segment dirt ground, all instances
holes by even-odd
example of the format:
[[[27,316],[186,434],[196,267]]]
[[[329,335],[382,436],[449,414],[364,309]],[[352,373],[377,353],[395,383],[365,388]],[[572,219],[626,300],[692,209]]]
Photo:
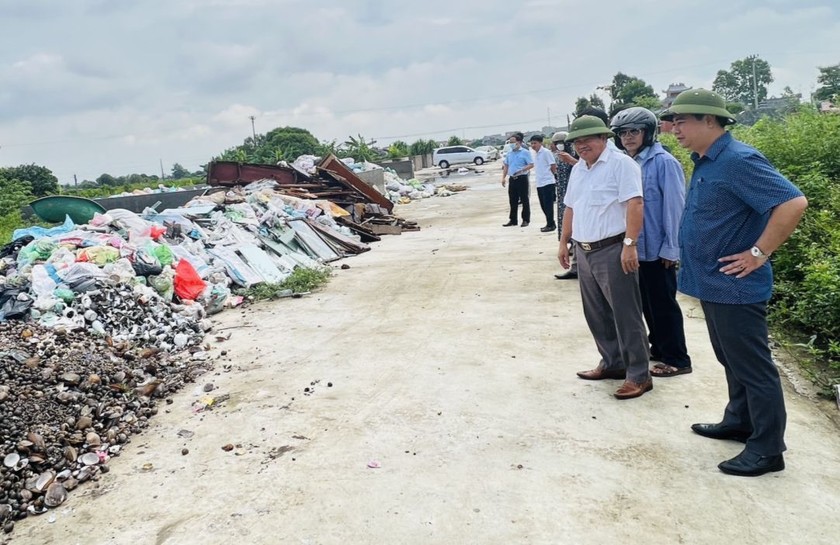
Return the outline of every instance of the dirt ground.
[[[540,234],[541,212],[533,194],[533,225],[506,229],[506,194],[498,184],[500,164],[485,165],[484,174],[452,178],[471,188],[450,198],[433,198],[397,208],[400,216],[419,221],[423,231],[384,238],[371,252],[336,263],[347,263],[319,293],[221,313],[216,331],[233,334],[228,341],[213,343],[216,351],[227,350],[214,371],[162,408],[146,433],[134,438],[99,482],[78,488],[64,505],[42,516],[18,522],[12,544],[392,544],[808,544],[837,543],[840,527],[840,433],[825,411],[837,409],[788,391],[787,471],[752,479],[722,475],[715,465],[741,451],[740,443],[707,440],[689,431],[691,422],[719,420],[727,396],[723,371],[713,356],[698,304],[682,298],[694,374],[655,381],[655,389],[637,400],[619,401],[611,397],[618,381],[581,382],[574,372],[594,366],[599,358],[583,319],[577,281],[556,281],[556,233]],[[206,395],[231,397],[208,411],[194,412],[192,405]],[[202,390],[208,382],[216,387],[209,395]]]

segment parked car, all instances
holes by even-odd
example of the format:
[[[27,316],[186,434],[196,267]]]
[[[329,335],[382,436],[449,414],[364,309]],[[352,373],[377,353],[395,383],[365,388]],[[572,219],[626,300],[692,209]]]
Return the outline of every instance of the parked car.
[[[486,145],[488,146],[481,146],[474,148],[478,151],[482,151],[485,152],[490,160],[496,160],[500,158],[500,153],[498,149],[493,146]]]
[[[487,153],[465,146],[448,146],[433,150],[433,163],[441,168],[447,168],[451,165],[457,164],[474,163],[477,165],[481,165],[489,159]]]

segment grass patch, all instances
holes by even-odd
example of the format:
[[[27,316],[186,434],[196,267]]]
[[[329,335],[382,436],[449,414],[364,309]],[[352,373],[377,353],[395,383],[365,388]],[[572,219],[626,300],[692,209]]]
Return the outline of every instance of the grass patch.
[[[310,292],[318,288],[327,283],[331,275],[331,269],[327,267],[317,269],[299,268],[295,269],[292,274],[281,283],[264,283],[253,286],[244,291],[243,295],[253,300],[270,300],[290,295]]]
[[[836,397],[834,386],[840,383],[840,368],[837,361],[830,358],[825,349],[819,347],[815,337],[799,332],[793,332],[787,328],[783,329],[771,326],[772,337],[778,345],[796,365],[800,372],[816,386],[818,396],[832,400]]]

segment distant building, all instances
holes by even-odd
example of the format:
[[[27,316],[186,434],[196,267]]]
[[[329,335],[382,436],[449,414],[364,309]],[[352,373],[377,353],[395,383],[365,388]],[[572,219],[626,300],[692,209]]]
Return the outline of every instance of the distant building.
[[[671,83],[666,91],[662,91],[665,93],[665,97],[662,101],[663,108],[669,108],[672,104],[675,98],[682,92],[691,88],[682,83]]]
[[[836,106],[830,101],[825,100],[819,102],[819,112],[824,113],[840,113],[840,107]]]

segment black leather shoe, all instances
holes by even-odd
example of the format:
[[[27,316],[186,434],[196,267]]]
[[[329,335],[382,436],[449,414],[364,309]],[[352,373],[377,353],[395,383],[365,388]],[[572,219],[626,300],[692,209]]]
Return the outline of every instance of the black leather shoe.
[[[691,426],[692,431],[702,436],[715,439],[726,440],[732,440],[745,443],[750,436],[751,432],[739,430],[724,426],[719,423],[715,424],[705,423],[696,423]]]
[[[503,224],[503,227],[514,226],[518,225],[517,224],[516,222],[509,222],[505,224]]]
[[[521,225],[522,227],[526,227],[529,226],[529,222],[527,221],[523,221]]]
[[[551,232],[555,230],[556,228],[556,226],[547,226],[540,228],[540,231],[543,232]]]
[[[577,279],[578,277],[577,272],[575,271],[571,271],[571,270],[564,273],[554,275],[556,279],[560,280],[569,279]]]
[[[785,464],[782,454],[771,456],[762,456],[745,450],[735,457],[719,464],[718,468],[724,473],[732,475],[753,477],[762,475],[771,472],[777,472],[785,469]]]

